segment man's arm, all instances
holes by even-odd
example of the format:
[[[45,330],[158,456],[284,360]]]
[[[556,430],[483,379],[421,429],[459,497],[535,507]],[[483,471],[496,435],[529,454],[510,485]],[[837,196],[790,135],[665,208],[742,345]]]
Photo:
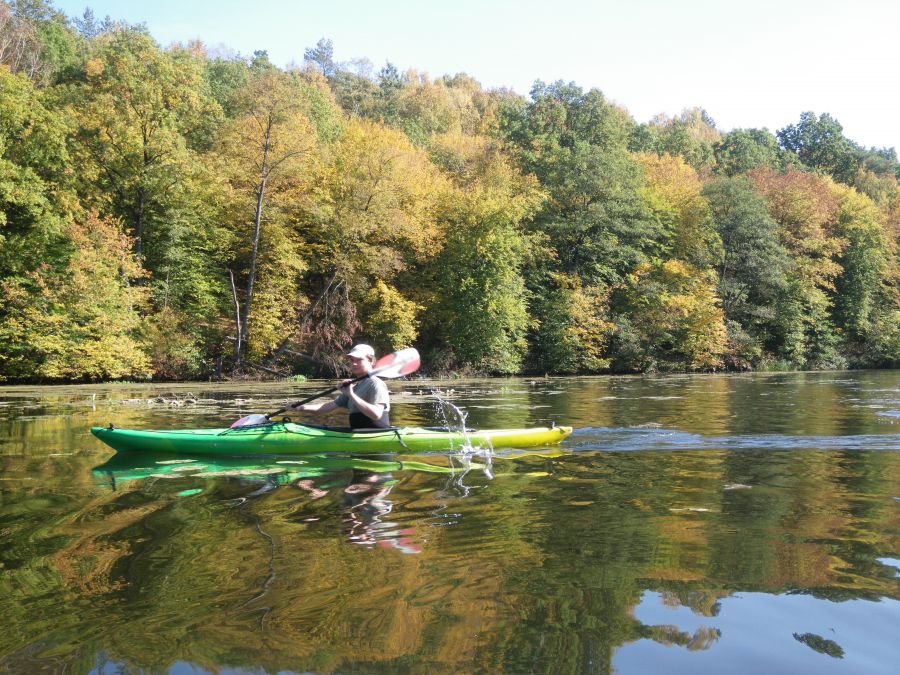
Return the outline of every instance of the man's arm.
[[[338,408],[337,404],[333,401],[329,401],[324,403],[312,404],[305,404],[298,406],[295,404],[288,405],[288,409],[298,411],[321,413],[326,413]]]

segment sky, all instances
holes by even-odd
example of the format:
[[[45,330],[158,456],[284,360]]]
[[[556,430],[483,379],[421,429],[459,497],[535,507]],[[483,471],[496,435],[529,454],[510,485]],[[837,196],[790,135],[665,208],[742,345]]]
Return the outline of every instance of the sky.
[[[900,148],[900,49],[900,2],[893,0],[598,0],[229,0],[53,0],[53,5],[70,16],[81,16],[88,5],[96,16],[146,24],[152,36],[162,45],[199,39],[210,48],[226,47],[245,56],[264,49],[279,67],[302,63],[304,50],[324,37],[333,41],[335,61],[370,60],[376,73],[388,60],[402,70],[413,68],[434,78],[465,71],[487,88],[506,87],[526,96],[535,80],[573,82],[585,89],[598,88],[609,99],[627,108],[639,123],[661,113],[671,117],[687,107],[704,107],[722,132],[735,128],[767,128],[772,132],[798,121],[802,112],[828,113],[843,125],[845,136],[864,146]]]

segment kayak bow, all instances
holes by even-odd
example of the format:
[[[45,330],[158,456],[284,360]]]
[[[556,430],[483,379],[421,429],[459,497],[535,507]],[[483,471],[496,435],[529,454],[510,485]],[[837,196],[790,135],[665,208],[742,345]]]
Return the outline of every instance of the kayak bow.
[[[119,452],[157,452],[214,455],[259,455],[341,453],[365,454],[451,451],[469,444],[474,447],[511,448],[526,448],[557,443],[571,434],[572,427],[547,427],[459,432],[444,429],[413,427],[353,431],[331,427],[311,426],[284,422],[257,426],[221,429],[165,430],[153,431],[95,427],[90,430],[100,440]]]

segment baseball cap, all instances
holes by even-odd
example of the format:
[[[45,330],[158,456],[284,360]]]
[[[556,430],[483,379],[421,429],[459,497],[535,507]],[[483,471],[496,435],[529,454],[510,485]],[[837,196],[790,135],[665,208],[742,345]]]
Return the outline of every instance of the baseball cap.
[[[370,358],[374,358],[375,354],[374,348],[367,344],[356,344],[346,356],[357,358],[362,358],[366,357]]]

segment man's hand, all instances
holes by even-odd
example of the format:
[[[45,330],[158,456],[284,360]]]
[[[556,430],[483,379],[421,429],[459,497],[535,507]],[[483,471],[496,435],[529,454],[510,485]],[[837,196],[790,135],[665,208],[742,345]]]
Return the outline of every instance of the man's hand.
[[[306,406],[298,402],[294,402],[287,405],[287,410],[298,411],[306,411]]]

